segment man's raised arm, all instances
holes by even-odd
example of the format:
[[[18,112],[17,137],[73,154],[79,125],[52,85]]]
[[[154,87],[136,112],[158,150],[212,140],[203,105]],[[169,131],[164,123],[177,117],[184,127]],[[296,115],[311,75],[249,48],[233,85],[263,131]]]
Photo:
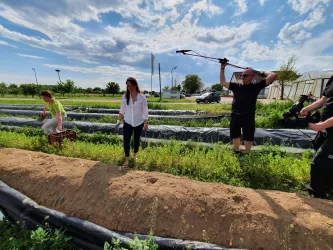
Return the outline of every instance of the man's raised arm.
[[[229,89],[230,83],[228,82],[226,82],[225,77],[225,68],[227,64],[221,64],[220,77],[220,85],[222,85],[222,86],[227,88],[228,89]]]
[[[273,72],[267,71],[261,71],[260,74],[261,76],[266,77],[266,86],[270,85],[273,82],[277,79],[277,74]]]

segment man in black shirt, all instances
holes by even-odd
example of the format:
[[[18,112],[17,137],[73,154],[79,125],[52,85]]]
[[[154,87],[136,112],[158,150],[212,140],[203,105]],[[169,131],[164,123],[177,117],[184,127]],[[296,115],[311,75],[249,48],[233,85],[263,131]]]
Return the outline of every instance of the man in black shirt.
[[[315,139],[315,148],[316,152],[311,165],[311,181],[310,185],[306,185],[309,192],[319,198],[324,198],[328,190],[332,187],[333,183],[333,74],[327,83],[325,88],[322,94],[322,98],[318,100],[310,105],[304,108],[300,111],[300,115],[305,116],[311,111],[322,107],[321,118],[320,122],[315,124],[310,123],[309,128],[315,131],[318,131],[317,135]]]
[[[246,69],[242,74],[242,84],[230,82],[226,82],[225,77],[224,71],[227,64],[221,64],[220,79],[220,84],[233,92],[233,97],[231,117],[230,124],[230,136],[233,141],[234,152],[239,154],[239,149],[241,141],[241,128],[243,132],[243,136],[245,147],[245,152],[250,152],[254,140],[255,124],[255,114],[257,98],[261,90],[273,82],[277,78],[277,74],[272,72],[258,72],[251,69]],[[267,78],[256,83],[253,82],[254,77],[255,73],[258,73]]]

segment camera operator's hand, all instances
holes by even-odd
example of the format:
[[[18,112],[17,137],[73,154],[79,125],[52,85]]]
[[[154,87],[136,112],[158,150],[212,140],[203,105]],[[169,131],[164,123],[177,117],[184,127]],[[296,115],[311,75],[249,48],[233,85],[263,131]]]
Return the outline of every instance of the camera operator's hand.
[[[321,122],[317,123],[309,123],[309,128],[313,130],[318,132],[324,130],[325,128],[324,124]]]
[[[118,119],[115,126],[115,131],[118,132],[119,130],[120,122]]]
[[[309,110],[305,108],[303,108],[299,113],[300,116],[307,116],[309,112]]]

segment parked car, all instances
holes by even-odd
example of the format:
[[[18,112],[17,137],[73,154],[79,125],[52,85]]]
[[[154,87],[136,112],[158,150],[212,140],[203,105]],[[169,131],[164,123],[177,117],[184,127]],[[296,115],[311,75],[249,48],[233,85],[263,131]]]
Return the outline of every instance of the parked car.
[[[144,95],[146,98],[150,97],[150,94],[146,93],[148,94],[144,94]]]
[[[185,97],[185,95],[184,94],[180,94],[180,99],[184,99]]]
[[[220,93],[214,92],[209,92],[207,93],[206,93],[196,98],[196,102],[199,103],[203,102],[204,103],[208,103],[215,102],[220,103],[221,100]]]
[[[154,96],[155,97],[160,97],[159,93],[155,93]]]

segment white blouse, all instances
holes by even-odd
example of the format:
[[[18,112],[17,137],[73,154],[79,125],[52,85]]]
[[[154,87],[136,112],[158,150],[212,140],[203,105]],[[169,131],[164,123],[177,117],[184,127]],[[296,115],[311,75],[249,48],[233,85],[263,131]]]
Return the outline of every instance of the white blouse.
[[[130,98],[128,106],[126,100],[126,95],[123,95],[122,99],[121,104],[120,112],[119,113],[124,115],[124,121],[134,127],[141,125],[144,121],[148,119],[148,109],[147,100],[145,96],[139,93],[138,93],[136,98],[133,104],[133,100],[131,95],[130,94]]]

